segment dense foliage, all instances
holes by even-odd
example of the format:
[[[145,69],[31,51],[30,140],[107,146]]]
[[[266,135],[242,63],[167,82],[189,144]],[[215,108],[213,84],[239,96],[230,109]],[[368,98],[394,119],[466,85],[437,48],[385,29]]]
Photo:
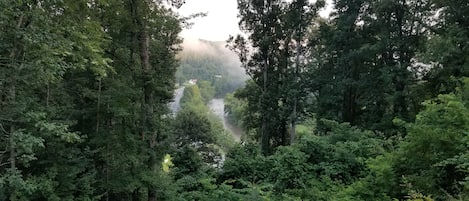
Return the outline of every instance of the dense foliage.
[[[469,4],[461,0],[333,0],[334,11],[327,20],[316,15],[325,1],[291,0],[238,0],[240,25],[245,34],[231,38],[229,46],[239,57],[242,66],[251,79],[243,84],[239,72],[231,68],[236,62],[224,49],[224,43],[197,41],[201,50],[180,52],[182,40],[179,34],[189,18],[180,16],[174,11],[184,3],[178,0],[159,1],[133,0],[54,0],[1,0],[0,5],[0,154],[0,200],[267,200],[416,200],[469,200],[469,59]],[[224,97],[228,119],[245,129],[241,144],[236,142],[206,105],[215,98],[242,87]],[[175,86],[191,79],[198,79],[196,84],[185,83],[180,110],[173,116],[167,107],[173,98]]]
[[[261,149],[266,158],[276,158],[274,164],[281,163],[285,148],[303,152],[288,156],[290,161],[309,153],[298,146],[312,141],[307,150],[327,150],[325,158],[320,152],[311,154],[319,159],[313,163],[327,166],[326,171],[339,173],[320,175],[316,168],[310,169],[304,167],[309,161],[303,159],[297,165],[289,166],[284,164],[283,172],[272,172],[264,175],[275,174],[275,179],[270,181],[253,169],[253,174],[264,183],[272,185],[272,193],[297,199],[326,200],[467,200],[467,168],[464,157],[467,150],[467,83],[466,47],[467,17],[464,13],[469,7],[463,1],[413,0],[388,1],[384,0],[334,0],[334,9],[329,19],[309,18],[294,13],[299,12],[306,15],[322,5],[321,1],[308,6],[302,1],[259,1],[239,0],[240,27],[247,35],[230,38],[232,48],[239,56],[246,71],[252,78],[245,87],[226,97],[228,114],[234,121],[243,124],[251,143],[261,143]],[[310,173],[299,177],[315,183],[309,186],[305,183],[291,191],[283,191],[275,187],[279,182],[286,186],[297,186],[295,174]],[[321,139],[333,138],[336,133],[342,134],[346,159],[336,152],[343,144]],[[358,144],[352,145],[360,135],[365,142],[374,144],[375,148],[369,149],[371,145]],[[368,135],[357,134],[345,135],[356,128]],[[258,165],[263,169],[276,170],[275,165]],[[282,182],[282,173],[289,173],[288,177]],[[356,151],[371,155],[354,155]],[[306,25],[301,24],[310,19],[313,21]],[[303,169],[298,173],[293,172],[298,168]],[[302,35],[296,34],[303,27]],[[333,163],[337,160],[346,164]],[[270,37],[264,37],[268,31]]]
[[[0,133],[0,200],[132,200],[143,199],[154,200],[166,183],[160,179],[163,175],[159,165],[165,153],[166,141],[169,135],[168,119],[163,118],[167,111],[167,104],[172,98],[177,63],[175,59],[181,40],[178,36],[184,20],[160,2],[151,3],[142,0],[124,1],[89,1],[85,0],[27,1],[6,0],[0,2],[0,70]],[[167,1],[175,6],[179,6],[179,1]]]

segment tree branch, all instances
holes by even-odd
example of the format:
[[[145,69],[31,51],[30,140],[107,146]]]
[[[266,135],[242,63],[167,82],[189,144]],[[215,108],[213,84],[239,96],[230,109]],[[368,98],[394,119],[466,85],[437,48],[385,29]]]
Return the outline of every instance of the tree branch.
[[[0,167],[7,165],[11,164],[10,163],[9,160],[8,162],[2,163],[0,163]]]

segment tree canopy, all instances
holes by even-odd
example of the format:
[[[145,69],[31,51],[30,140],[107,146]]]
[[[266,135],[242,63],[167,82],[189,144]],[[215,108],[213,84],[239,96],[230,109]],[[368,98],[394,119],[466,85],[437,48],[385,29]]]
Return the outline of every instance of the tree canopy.
[[[185,2],[178,0],[53,0],[1,0],[0,5],[0,140],[0,200],[16,201],[25,200],[148,200],[339,200],[347,201],[370,200],[469,200],[469,27],[469,3],[461,0],[334,0],[329,18],[321,18],[318,13],[325,5],[325,1],[289,0],[237,0],[239,23],[242,34],[230,37],[226,43],[200,40],[193,44],[200,49],[192,50],[179,35],[193,17],[203,15],[181,16],[177,11]],[[220,119],[208,107],[210,101],[224,96],[226,119]],[[244,128],[244,134],[238,144],[226,127],[226,120]],[[183,93],[179,111],[170,111],[169,105],[178,86]],[[242,70],[249,78],[246,83]]]

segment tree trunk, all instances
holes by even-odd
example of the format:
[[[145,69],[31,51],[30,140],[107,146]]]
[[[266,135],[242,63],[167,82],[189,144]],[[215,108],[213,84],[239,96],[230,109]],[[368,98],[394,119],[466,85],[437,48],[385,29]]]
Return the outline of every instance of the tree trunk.
[[[270,138],[269,127],[267,117],[269,108],[268,103],[267,97],[268,91],[268,72],[270,63],[269,62],[269,48],[262,48],[264,49],[262,50],[267,52],[263,52],[264,61],[263,78],[263,88],[261,100],[262,120],[261,147],[264,154],[268,154],[270,149]],[[270,13],[271,6],[271,2],[267,0],[267,13]],[[266,24],[268,22],[264,22],[263,26],[265,30],[269,29],[268,28]]]
[[[9,131],[9,147],[10,155],[9,157],[10,167],[13,170],[17,169],[16,168],[16,142],[15,135],[16,129],[13,121],[11,123]],[[16,79],[16,75],[13,75],[10,90],[9,98],[10,104],[15,105],[16,105]],[[14,64],[14,62],[11,62],[12,64],[13,66]],[[12,58],[12,61],[15,59],[13,58]],[[15,53],[11,54],[14,55],[14,54]]]
[[[293,88],[294,86],[293,103],[292,110],[291,125],[291,129],[290,144],[293,144],[295,140],[296,136],[296,128],[297,112],[298,92],[299,88],[298,84],[299,80],[298,78],[300,61],[301,45],[301,27],[298,34],[297,42],[296,55],[295,67],[294,78],[294,83]]]
[[[141,105],[141,113],[142,117],[141,122],[141,137],[143,141],[146,141],[146,136],[153,128],[152,118],[154,114],[153,101],[153,91],[151,85],[152,78],[151,75],[150,52],[150,35],[148,32],[148,26],[145,17],[146,14],[141,11],[141,9],[139,14],[137,8],[135,6],[136,12],[136,20],[139,31],[139,35],[140,41],[139,40],[140,50],[141,72],[142,81],[143,101]],[[157,199],[155,188],[152,185],[148,185],[148,201],[156,201]],[[153,160],[149,159],[147,166],[152,170],[155,168]],[[151,137],[148,137],[150,147],[152,147]],[[143,1],[143,6],[147,6],[147,2]],[[138,4],[134,5],[138,6]]]
[[[100,121],[100,110],[101,94],[101,85],[102,83],[101,78],[99,78],[98,83],[98,91],[97,104],[96,121],[96,135],[100,134],[99,133]]]
[[[10,125],[9,136],[10,154],[9,158],[10,162],[10,166],[12,170],[16,169],[16,155],[15,128],[14,122],[13,121],[11,127]],[[10,103],[15,104],[16,100],[16,75],[12,75],[12,82],[10,88],[10,95],[9,93],[10,99]],[[9,56],[11,61],[11,65],[15,67],[15,63],[17,52],[17,47],[16,42]],[[23,26],[24,15],[21,15],[18,20],[16,28],[19,29]]]
[[[142,118],[142,132],[141,134],[142,140],[145,140],[145,135],[147,130],[149,119],[149,115],[152,111],[151,107],[152,101],[152,93],[150,87],[150,69],[149,54],[150,56],[149,49],[149,37],[147,32],[145,23],[141,23],[140,42],[140,51],[142,69],[143,95],[143,102],[141,106]]]
[[[263,153],[268,155],[270,143],[270,139],[269,134],[267,130],[268,129],[267,120],[268,109],[266,97],[267,97],[267,83],[268,76],[267,72],[268,68],[268,63],[269,63],[267,58],[266,56],[265,60],[263,76],[263,88],[261,100],[262,118],[261,144]]]
[[[153,106],[153,94],[151,86],[151,77],[150,54],[149,46],[150,42],[150,38],[148,33],[146,29],[146,23],[142,22],[141,27],[141,57],[142,69],[143,85],[144,101],[142,105],[142,113],[143,117],[142,121],[143,125],[142,136],[142,140],[146,141],[145,137],[146,133],[152,128],[152,116],[154,115]],[[154,189],[151,185],[148,188],[148,201],[156,201],[156,194]],[[149,160],[148,166],[152,169],[154,168],[153,161]],[[148,138],[150,145],[152,147],[151,137]]]
[[[10,146],[10,168],[13,170],[17,169],[16,168],[16,156],[15,135],[14,137],[15,129],[13,125],[10,128],[9,142]]]
[[[157,201],[156,194],[152,189],[153,188],[149,188],[148,195],[148,201]]]

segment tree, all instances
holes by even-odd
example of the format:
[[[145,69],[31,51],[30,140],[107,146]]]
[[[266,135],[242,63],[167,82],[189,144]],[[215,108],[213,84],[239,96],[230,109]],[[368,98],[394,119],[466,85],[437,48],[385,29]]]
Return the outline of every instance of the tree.
[[[236,39],[231,38],[233,45],[232,49],[237,51],[243,66],[246,70],[247,74],[253,79],[255,84],[260,88],[262,93],[258,97],[258,102],[260,105],[259,112],[261,116],[260,129],[258,135],[261,142],[262,149],[266,154],[271,152],[271,141],[273,134],[278,133],[281,137],[286,135],[279,130],[276,130],[274,121],[278,119],[278,115],[267,117],[274,114],[278,107],[278,98],[271,89],[275,87],[278,82],[276,73],[279,68],[279,64],[276,58],[279,54],[279,49],[280,45],[278,39],[279,34],[282,32],[278,21],[280,17],[282,2],[277,0],[273,1],[239,1],[238,3],[240,18],[240,28],[248,33],[249,37],[248,41],[244,38],[238,35]],[[253,56],[248,56],[248,44],[255,50],[250,54]]]
[[[281,0],[275,1],[250,1],[238,0],[239,13],[241,17],[240,22],[240,28],[248,34],[248,39],[239,36],[231,38],[231,47],[239,56],[243,66],[247,73],[261,90],[261,94],[257,94],[256,102],[259,106],[260,122],[260,129],[258,135],[261,143],[262,149],[265,154],[271,153],[273,147],[289,144],[290,142],[288,134],[288,121],[295,122],[297,117],[296,112],[297,98],[298,94],[293,90],[297,85],[298,79],[300,51],[297,51],[297,67],[293,67],[291,60],[293,51],[291,46],[295,37],[296,41],[296,47],[301,47],[302,39],[300,32],[312,19],[316,14],[317,8],[305,1],[295,1],[290,4]],[[290,89],[294,92],[287,93]],[[293,131],[291,137],[295,137]],[[291,94],[294,98],[290,99]]]
[[[427,83],[425,84],[428,93],[434,97],[442,93],[454,92],[459,83],[459,78],[469,76],[469,71],[467,66],[468,58],[468,48],[467,40],[468,42],[469,21],[464,13],[469,12],[469,6],[462,1],[454,0],[450,1],[432,0],[433,9],[433,13],[438,13],[437,17],[431,20],[427,20],[426,27],[431,30],[430,39],[426,45],[426,51],[421,55],[421,59],[430,65],[430,69],[425,69],[429,72],[425,74],[424,79]]]
[[[100,189],[107,199],[135,199],[144,198],[150,200],[156,200],[157,186],[165,183],[157,180],[159,178],[158,167],[165,153],[158,150],[166,150],[168,146],[162,143],[169,135],[168,119],[164,116],[169,112],[167,105],[172,99],[175,81],[174,76],[177,64],[175,56],[180,49],[179,45],[181,41],[178,35],[184,20],[160,1],[132,0],[134,1],[112,1],[99,3],[98,17],[113,42],[106,50],[106,54],[114,60],[115,72],[109,78],[98,81],[96,85],[88,85],[82,82],[77,87],[91,95],[84,100],[81,96],[76,96],[76,100],[85,112],[81,113],[81,117],[77,117],[83,132],[93,134],[90,140],[96,150],[96,160],[101,164],[99,168],[100,178]],[[122,144],[127,142],[127,146],[117,146],[112,143]],[[170,3],[179,4],[178,0]],[[86,76],[79,79],[88,80]],[[90,128],[86,125],[97,125]],[[70,82],[71,86],[78,82]],[[121,175],[113,178],[112,175]]]
[[[287,105],[291,105],[290,124],[291,129],[290,134],[290,143],[294,143],[296,136],[296,125],[299,117],[304,111],[300,106],[306,96],[305,84],[306,80],[302,75],[305,71],[304,66],[307,61],[305,59],[307,52],[305,47],[307,43],[307,35],[303,32],[307,32],[313,21],[317,16],[318,9],[324,7],[324,1],[319,1],[314,4],[304,0],[297,0],[290,3],[286,11],[283,28],[288,36],[285,42],[285,51],[291,48],[291,53],[285,53],[292,58],[287,58],[286,64],[288,69],[287,76],[291,83],[287,83],[283,93],[287,96],[285,97]]]
[[[347,122],[365,128],[385,132],[389,135],[395,135],[398,131],[392,124],[392,119],[396,117],[408,120],[412,120],[419,109],[419,102],[423,100],[417,92],[417,83],[420,78],[417,69],[418,63],[416,54],[422,49],[426,30],[422,21],[428,18],[429,2],[408,0],[400,1],[355,1],[341,0],[335,2],[336,11],[330,22],[323,22],[316,34],[312,36],[311,46],[317,52],[312,55],[319,59],[317,63],[313,63],[311,73],[312,80],[310,84],[314,94],[317,98],[316,112],[319,118],[325,118],[343,122]]]
[[[367,101],[363,104],[365,108],[362,122],[373,122],[373,119],[380,119],[376,122],[364,126],[374,130],[387,131],[388,135],[395,134],[397,129],[392,125],[392,118],[399,118],[408,121],[412,120],[420,108],[419,103],[423,101],[423,97],[419,97],[415,91],[419,80],[417,53],[423,50],[423,45],[425,41],[426,30],[422,21],[427,19],[430,5],[428,1],[424,1],[402,0],[403,1],[380,1],[372,2],[369,16],[376,16],[376,20],[368,18],[370,22],[369,28],[372,33],[377,39],[370,49],[374,50],[375,57],[370,72],[379,78],[375,82],[373,77],[364,80],[369,82],[381,87],[377,90],[373,90],[374,97],[370,99],[381,104],[377,105],[373,102]],[[364,85],[369,88],[374,87]]]
[[[334,2],[336,10],[332,15],[332,21],[329,23],[322,23],[316,36],[313,36],[312,43],[318,62],[312,64],[312,84],[313,93],[317,94],[317,107],[316,111],[318,119],[324,118],[341,122],[349,122],[353,125],[357,124],[360,108],[359,101],[361,94],[359,79],[361,74],[366,73],[368,67],[366,62],[368,54],[361,48],[362,44],[367,44],[369,39],[363,26],[358,25],[357,22],[362,20],[363,7],[367,4],[367,1],[359,0],[339,0]]]
[[[404,175],[407,180],[416,188],[425,194],[430,195],[443,199],[446,193],[456,197],[460,192],[462,188],[459,184],[466,174],[458,170],[456,164],[444,162],[462,153],[466,152],[465,137],[464,132],[468,129],[469,121],[469,111],[460,97],[453,95],[440,95],[436,100],[425,102],[426,109],[419,113],[415,123],[408,125],[408,136],[402,144],[398,153],[396,168],[398,173]]]
[[[203,80],[197,82],[197,85],[200,90],[200,92],[205,104],[209,103],[214,97],[215,95],[215,87],[211,85],[211,83],[207,81],[203,81]]]
[[[467,168],[467,136],[466,132],[469,118],[467,108],[467,79],[461,82],[466,84],[458,88],[457,94],[443,94],[433,99],[424,102],[425,109],[416,116],[415,122],[406,123],[397,119],[393,122],[401,126],[405,126],[408,134],[395,149],[368,161],[369,174],[345,189],[342,193],[349,196],[351,200],[360,200],[371,199],[389,200],[393,198],[406,199],[413,198],[430,199],[427,195],[436,200],[463,200],[467,198],[466,188]]]
[[[74,131],[71,127],[75,124],[70,119],[64,118],[69,111],[67,95],[62,89],[66,73],[75,70],[89,71],[94,77],[105,77],[110,68],[110,60],[103,55],[103,47],[106,42],[104,35],[97,22],[89,19],[93,5],[87,6],[85,1],[62,1],[58,2],[38,1],[2,1],[0,5],[1,11],[0,24],[1,30],[8,30],[0,34],[2,50],[0,52],[0,65],[2,69],[0,76],[0,107],[3,112],[0,118],[0,124],[2,135],[0,145],[4,151],[0,154],[2,188],[1,199],[49,199],[53,200],[94,199],[94,189],[90,187],[95,183],[93,175],[94,171],[88,160],[89,154],[82,145],[85,135]],[[51,156],[51,152],[61,152]],[[9,158],[4,160],[7,153]]]

